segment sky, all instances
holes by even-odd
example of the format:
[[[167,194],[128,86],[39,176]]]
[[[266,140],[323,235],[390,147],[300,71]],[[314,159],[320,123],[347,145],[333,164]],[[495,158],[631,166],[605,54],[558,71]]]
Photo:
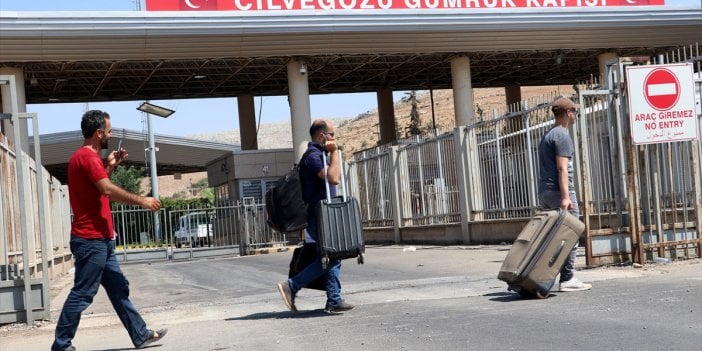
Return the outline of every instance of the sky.
[[[154,100],[149,102],[177,111],[167,119],[159,118],[152,118],[152,127],[155,134],[182,136],[239,129],[236,98],[163,100]],[[36,112],[38,116],[40,134],[44,134],[79,130],[81,114],[87,109],[98,109],[108,112],[111,116],[113,127],[140,131],[145,129],[143,114],[135,109],[142,101],[125,102],[83,103],[41,104],[27,104],[27,112]],[[135,0],[0,0],[0,11],[132,11],[136,9]],[[312,119],[326,117],[353,117],[377,107],[377,94],[373,93],[310,95],[310,106]],[[270,97],[255,97],[256,117],[263,124],[290,121],[290,111],[286,96],[272,96]],[[395,100],[403,96],[404,92],[395,92]]]

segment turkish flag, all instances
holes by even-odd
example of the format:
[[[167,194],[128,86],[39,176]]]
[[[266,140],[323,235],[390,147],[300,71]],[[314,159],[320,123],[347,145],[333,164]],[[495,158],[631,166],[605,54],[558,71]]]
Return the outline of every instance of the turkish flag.
[[[180,0],[180,11],[216,11],[218,8],[217,0]]]

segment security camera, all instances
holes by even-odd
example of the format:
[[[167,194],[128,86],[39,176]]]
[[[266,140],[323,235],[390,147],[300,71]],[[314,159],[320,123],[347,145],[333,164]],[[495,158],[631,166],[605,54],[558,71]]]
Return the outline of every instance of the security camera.
[[[303,62],[300,66],[300,73],[301,75],[305,75],[307,72],[306,64],[304,63]]]

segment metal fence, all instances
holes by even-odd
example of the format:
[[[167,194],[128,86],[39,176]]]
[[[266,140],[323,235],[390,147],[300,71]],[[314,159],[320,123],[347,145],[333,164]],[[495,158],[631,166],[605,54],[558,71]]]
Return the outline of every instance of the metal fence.
[[[5,137],[0,133],[0,324],[24,320],[45,319],[49,317],[50,309],[48,296],[49,280],[58,274],[63,273],[72,267],[69,245],[69,225],[67,188],[54,178],[24,152],[16,153]],[[32,311],[29,315],[24,311]]]
[[[400,172],[399,187],[403,205],[401,214],[402,226],[408,226],[453,223],[460,221],[460,213],[458,202],[458,194],[455,165],[454,139],[452,133],[445,133],[434,138],[415,142],[405,141],[405,145],[398,148],[398,154]]]
[[[470,187],[481,189],[480,194],[471,194],[471,201],[476,201],[471,208],[474,217],[484,219],[504,219],[529,217],[539,208],[535,181],[538,177],[538,143],[541,137],[553,124],[553,118],[547,105],[556,94],[533,98],[521,103],[523,110],[504,114],[494,111],[492,118],[470,126],[441,134],[435,137],[402,139],[396,147],[382,146],[356,153],[350,165],[350,173],[353,193],[361,204],[364,228],[393,227],[393,208],[400,208],[400,227],[428,225],[455,224],[461,221],[459,186],[458,158],[465,157],[476,161],[466,173]],[[466,149],[457,148],[457,138],[466,138],[472,144]],[[393,200],[392,191],[394,183],[398,184],[398,200]],[[475,150],[469,156],[467,150]],[[396,207],[393,201],[400,202]]]
[[[356,153],[350,164],[349,176],[353,194],[361,204],[364,227],[368,229],[394,228],[396,241],[401,240],[397,230],[427,225],[444,226],[463,223],[496,222],[530,217],[540,208],[537,195],[538,177],[538,142],[554,122],[549,105],[556,93],[522,102],[518,107],[505,112],[493,112],[491,118],[435,137],[407,139],[394,146],[382,146]],[[586,224],[587,263],[593,265],[627,261],[645,262],[660,258],[699,257],[702,245],[700,219],[702,215],[700,156],[702,144],[699,140],[638,146],[631,145],[625,89],[623,67],[631,62],[619,60],[609,65],[609,75],[596,85],[581,85],[575,99],[581,103],[580,116],[570,130],[575,146],[575,182],[583,220]],[[702,100],[702,55],[698,44],[659,57],[653,63],[689,62],[694,65],[697,104]],[[698,104],[696,114],[702,136],[702,109]]]
[[[474,137],[476,155],[480,179],[471,181],[480,181],[482,204],[474,209],[482,219],[515,218],[532,216],[535,210],[539,208],[537,194],[538,164],[538,145],[541,138],[553,124],[553,118],[548,105],[555,97],[555,93],[522,101],[522,111],[501,114],[494,110],[492,119],[467,127],[466,132]]]
[[[248,201],[240,201],[231,205],[221,204],[215,207],[205,205],[161,210],[158,216],[154,216],[152,212],[135,206],[114,204],[112,213],[117,235],[117,255],[121,260],[130,262],[148,260],[188,259],[228,255],[248,255],[257,249],[284,246],[290,241],[286,234],[274,231],[267,225],[264,205]],[[154,221],[157,217],[161,222],[160,227],[162,231],[161,240],[156,239]]]

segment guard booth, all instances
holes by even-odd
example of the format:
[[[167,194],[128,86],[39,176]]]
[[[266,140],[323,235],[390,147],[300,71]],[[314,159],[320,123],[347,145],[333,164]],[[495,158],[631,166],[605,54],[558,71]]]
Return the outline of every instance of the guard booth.
[[[660,55],[653,61],[643,62],[621,59],[608,63],[606,80],[599,85],[604,89],[586,89],[579,92],[583,112],[577,126],[579,160],[577,164],[590,165],[579,172],[583,207],[583,219],[586,223],[587,261],[590,266],[631,261],[640,263],[655,261],[664,262],[681,258],[701,257],[702,239],[702,212],[700,152],[702,83],[702,60],[699,54],[699,46],[689,46],[669,55]]]
[[[219,245],[216,238],[230,237],[230,235],[220,235],[217,233],[234,233],[234,241],[238,243],[242,255],[248,254],[253,250],[291,241],[285,234],[273,231],[267,224],[264,202],[265,193],[279,177],[288,172],[294,163],[293,149],[271,149],[269,150],[256,150],[236,151],[216,159],[207,164],[208,182],[209,186],[214,188],[216,213],[213,219],[213,227],[215,240],[214,245]]]

